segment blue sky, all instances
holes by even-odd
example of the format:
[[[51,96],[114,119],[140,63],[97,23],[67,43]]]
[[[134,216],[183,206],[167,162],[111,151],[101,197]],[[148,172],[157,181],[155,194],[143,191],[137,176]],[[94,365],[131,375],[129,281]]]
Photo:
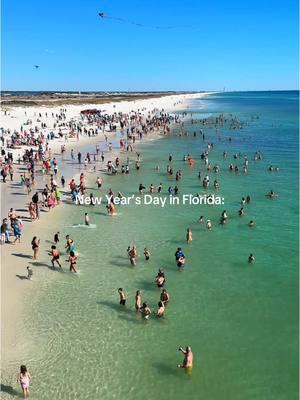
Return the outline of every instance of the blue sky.
[[[103,1],[87,0],[2,0],[2,69],[2,90],[196,90],[253,90],[298,89],[298,0],[183,0],[107,0]],[[163,30],[136,26],[98,17],[98,11],[104,11],[108,16],[119,17],[147,25],[179,26],[175,29]],[[39,69],[34,68],[35,64],[41,65]]]

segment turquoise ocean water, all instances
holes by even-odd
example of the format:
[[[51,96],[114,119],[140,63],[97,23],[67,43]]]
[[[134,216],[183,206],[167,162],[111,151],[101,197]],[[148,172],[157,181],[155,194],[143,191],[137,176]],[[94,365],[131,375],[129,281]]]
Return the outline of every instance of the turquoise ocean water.
[[[119,206],[115,217],[106,216],[105,205],[95,207],[70,205],[58,212],[60,236],[69,233],[78,246],[80,274],[59,273],[47,283],[47,276],[54,273],[45,268],[41,296],[32,305],[26,333],[30,338],[26,363],[34,377],[32,384],[32,399],[120,399],[133,400],[137,399],[244,400],[292,400],[298,397],[298,92],[245,92],[216,94],[191,101],[184,127],[191,134],[187,137],[176,136],[179,126],[175,127],[171,136],[139,145],[143,166],[136,172],[132,161],[130,175],[104,176],[103,196],[111,186],[114,192],[120,191],[126,196],[137,193],[139,183],[156,185],[163,182],[163,196],[169,186],[175,186],[175,177],[166,176],[169,152],[173,155],[173,171],[182,170],[184,176],[178,185],[181,194],[203,192],[197,176],[199,169],[205,174],[204,164],[199,157],[209,141],[216,144],[209,157],[212,164],[220,164],[221,172],[209,172],[211,183],[216,176],[221,184],[218,193],[224,197],[225,206]],[[172,298],[163,319],[157,319],[153,314],[147,322],[134,311],[134,294],[137,289],[142,290],[142,297],[155,312],[160,293],[153,282],[157,271],[162,265],[166,274],[166,287]],[[218,133],[212,128],[191,124],[190,113],[197,119],[205,116],[232,113],[247,125],[241,130],[220,129]],[[191,377],[175,367],[183,360],[177,347],[191,345],[194,352],[194,367]],[[249,155],[249,174],[228,172],[230,162],[242,166],[243,159],[232,160],[235,152]],[[188,258],[185,272],[178,273],[174,261],[174,252],[180,245]],[[126,253],[127,246],[137,244],[139,256],[136,268],[130,266]],[[121,309],[118,303],[117,287],[123,287],[128,297],[126,309]],[[239,218],[240,199],[250,194],[252,202],[245,207],[246,215]],[[95,229],[71,226],[82,223],[84,212],[88,212]],[[213,228],[210,232],[196,221],[200,215],[212,220]],[[222,209],[227,209],[229,220],[226,226],[217,225]],[[183,154],[191,153],[196,162],[194,168],[183,162]],[[184,242],[187,227],[193,230],[193,242],[188,245]],[[274,202],[264,196],[272,189],[279,194]],[[149,262],[144,261],[143,248],[148,247],[152,255]],[[254,162],[253,155],[256,150],[262,151],[263,160]],[[96,195],[95,175],[89,177],[91,190]],[[248,264],[247,259],[251,252],[257,259],[253,265]],[[268,172],[269,164],[279,166],[279,172]],[[256,227],[251,229],[245,224],[252,219],[256,221]],[[206,142],[199,135],[200,128],[205,133]],[[225,149],[228,153],[227,160],[223,160],[222,154]],[[57,231],[54,221],[52,231]]]

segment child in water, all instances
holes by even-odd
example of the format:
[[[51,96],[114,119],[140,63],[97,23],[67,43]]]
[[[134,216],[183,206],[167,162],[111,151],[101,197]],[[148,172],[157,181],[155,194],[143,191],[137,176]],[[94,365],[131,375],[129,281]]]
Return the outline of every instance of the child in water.
[[[147,262],[150,258],[150,253],[147,248],[144,248],[144,253],[145,259]]]
[[[19,373],[17,378],[17,382],[19,382],[21,386],[23,394],[24,399],[25,398],[29,397],[29,386],[31,378],[31,377],[25,365],[21,365],[20,368],[20,373]]]

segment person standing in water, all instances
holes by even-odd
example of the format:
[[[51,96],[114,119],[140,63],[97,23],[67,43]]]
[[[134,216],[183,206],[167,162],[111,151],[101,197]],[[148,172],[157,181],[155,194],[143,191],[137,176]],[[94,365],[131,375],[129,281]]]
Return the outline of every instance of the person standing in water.
[[[39,248],[40,243],[40,239],[36,239],[38,238],[35,236],[34,236],[31,243],[33,252],[33,259],[36,260],[37,258],[37,256]]]
[[[146,248],[144,248],[144,253],[145,259],[147,262],[150,258],[150,253],[148,249]]]
[[[135,300],[135,305],[136,311],[140,311],[140,310],[142,306],[142,301],[141,294],[140,290],[138,290],[136,291]]]
[[[50,253],[52,256],[51,262],[54,269],[54,263],[56,262],[61,269],[62,267],[59,261],[60,255],[59,257],[59,252],[56,246],[54,245],[52,245],[51,248],[51,253]]]
[[[161,300],[160,302],[159,300],[158,305],[157,313],[156,313],[158,317],[162,317],[164,314],[165,310],[165,306],[163,302]]]
[[[131,265],[135,266],[136,264],[137,251],[136,246],[134,246],[129,250],[128,254],[130,259]]]
[[[193,364],[193,355],[192,348],[189,346],[187,346],[185,350],[181,347],[178,350],[182,352],[184,355],[184,359],[182,364],[178,364],[177,368],[184,368],[186,372],[190,374],[192,372]]]
[[[121,305],[125,306],[126,304],[126,297],[124,292],[122,288],[119,288],[118,291],[120,299],[120,305]]]
[[[189,244],[190,241],[191,243],[193,239],[192,238],[192,232],[190,228],[188,228],[187,231],[186,235],[186,239]]]
[[[170,299],[170,297],[166,289],[165,288],[163,289],[162,290],[160,297],[160,301],[164,303],[165,307],[166,306]]]
[[[143,304],[140,310],[142,314],[143,318],[148,319],[151,313],[151,311],[147,304],[148,303],[143,303]]]
[[[88,226],[90,225],[90,221],[88,213],[85,213],[85,225]]]
[[[77,262],[77,258],[74,252],[74,251],[71,250],[69,255],[69,259],[68,260],[70,264],[70,272],[74,272],[77,273],[76,267],[75,266]]]
[[[17,378],[17,382],[20,383],[23,395],[24,399],[25,398],[29,397],[30,391],[29,393],[29,388],[31,377],[25,365],[21,365],[20,367],[20,371]]]

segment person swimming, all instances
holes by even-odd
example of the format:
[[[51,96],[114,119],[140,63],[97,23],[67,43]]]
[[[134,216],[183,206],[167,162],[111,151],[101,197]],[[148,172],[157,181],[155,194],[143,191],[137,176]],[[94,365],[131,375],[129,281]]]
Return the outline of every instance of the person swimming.
[[[255,260],[255,258],[253,254],[251,253],[248,258],[248,262],[251,263],[253,263]]]
[[[271,198],[272,199],[274,199],[275,197],[279,197],[278,196],[273,190],[269,190],[271,191],[264,196]]]

